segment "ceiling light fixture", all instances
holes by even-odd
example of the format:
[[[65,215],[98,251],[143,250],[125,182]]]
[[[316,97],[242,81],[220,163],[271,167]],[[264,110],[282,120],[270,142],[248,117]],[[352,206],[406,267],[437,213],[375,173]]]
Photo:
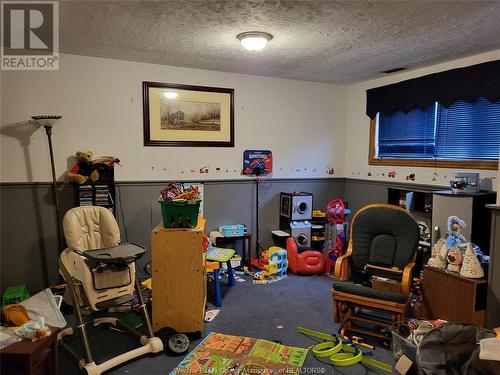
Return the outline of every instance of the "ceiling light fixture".
[[[177,98],[178,94],[179,93],[173,92],[166,92],[162,94],[164,95],[164,96],[169,99],[173,99]]]
[[[237,38],[246,49],[250,51],[258,51],[263,49],[266,45],[274,37],[270,34],[265,32],[252,31],[250,32],[246,32],[238,34]]]

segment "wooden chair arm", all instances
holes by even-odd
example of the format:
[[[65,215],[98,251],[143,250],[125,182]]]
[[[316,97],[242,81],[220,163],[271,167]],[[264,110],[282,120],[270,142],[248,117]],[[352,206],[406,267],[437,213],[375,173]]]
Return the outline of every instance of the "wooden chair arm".
[[[352,246],[350,243],[347,252],[343,255],[337,258],[336,263],[335,261],[334,277],[339,280],[344,280],[348,278],[349,272],[349,257],[351,256],[352,252]]]
[[[403,295],[408,296],[410,291],[410,289],[412,282],[412,271],[415,265],[416,260],[416,256],[415,255],[411,262],[407,264],[403,270],[402,283],[401,289]]]

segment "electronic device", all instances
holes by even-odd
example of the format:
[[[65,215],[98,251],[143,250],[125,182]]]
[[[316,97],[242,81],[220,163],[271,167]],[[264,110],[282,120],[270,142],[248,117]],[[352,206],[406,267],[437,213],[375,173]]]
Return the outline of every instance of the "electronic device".
[[[450,181],[450,185],[452,189],[453,193],[475,193],[479,192],[480,188],[480,184],[479,173],[463,172],[459,171],[455,173],[455,177]]]
[[[296,242],[299,247],[311,247],[311,231],[312,225],[307,219],[302,221],[294,221],[290,222],[290,226],[289,229],[290,235],[294,238]]]

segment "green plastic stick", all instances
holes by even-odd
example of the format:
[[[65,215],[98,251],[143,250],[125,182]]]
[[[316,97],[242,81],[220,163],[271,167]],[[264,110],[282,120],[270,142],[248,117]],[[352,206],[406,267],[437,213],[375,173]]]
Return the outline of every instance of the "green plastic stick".
[[[320,338],[326,340],[336,340],[336,337],[332,335],[313,330],[308,329],[301,327],[297,327],[297,331],[304,334],[315,337]]]

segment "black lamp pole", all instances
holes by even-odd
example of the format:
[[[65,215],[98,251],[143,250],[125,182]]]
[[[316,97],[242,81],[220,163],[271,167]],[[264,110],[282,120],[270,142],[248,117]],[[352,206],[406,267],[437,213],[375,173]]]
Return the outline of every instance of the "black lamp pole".
[[[55,171],[55,166],[53,149],[51,135],[52,137],[52,125],[44,125],[45,131],[48,139],[51,167],[53,185],[53,198],[55,203],[56,219],[57,234],[58,242],[58,251],[61,252],[64,246],[63,241],[61,225],[60,220],[60,209],[58,196],[57,183]]]

